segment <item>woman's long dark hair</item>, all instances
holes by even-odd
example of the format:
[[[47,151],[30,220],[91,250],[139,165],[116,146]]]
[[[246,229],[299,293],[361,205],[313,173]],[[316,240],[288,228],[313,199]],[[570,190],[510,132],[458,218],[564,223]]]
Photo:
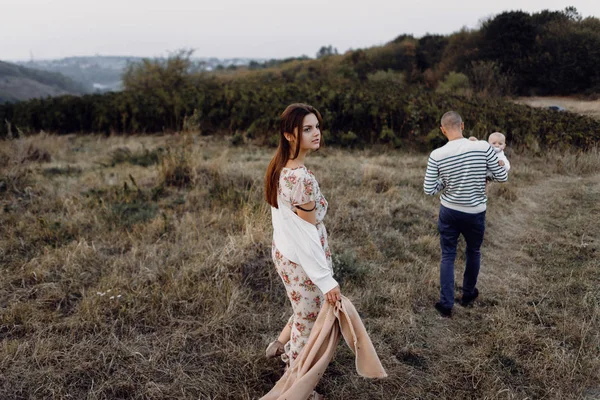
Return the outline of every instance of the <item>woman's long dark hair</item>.
[[[266,172],[265,181],[265,197],[267,202],[273,207],[278,208],[277,200],[279,179],[281,171],[285,166],[288,160],[297,158],[299,153],[303,130],[303,121],[305,116],[311,114],[315,115],[322,130],[322,118],[318,110],[310,105],[300,103],[296,103],[288,106],[283,112],[280,117],[280,133],[278,149],[275,155],[270,162]],[[295,128],[297,131],[295,142],[296,144],[293,157],[291,154],[292,151],[290,143],[285,137],[285,133],[294,134]]]

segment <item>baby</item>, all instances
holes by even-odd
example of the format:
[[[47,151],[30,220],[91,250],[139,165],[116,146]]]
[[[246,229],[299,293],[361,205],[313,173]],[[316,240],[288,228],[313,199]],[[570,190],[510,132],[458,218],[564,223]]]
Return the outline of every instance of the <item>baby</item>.
[[[488,138],[488,142],[494,149],[499,160],[499,164],[504,167],[507,173],[510,169],[510,163],[505,154],[504,155],[504,150],[506,146],[505,139],[505,135],[499,132],[493,132]]]
[[[504,155],[504,150],[506,146],[505,140],[505,135],[499,132],[495,132],[490,134],[488,138],[488,142],[492,147],[496,153],[499,160],[499,165],[503,166],[507,173],[510,169],[510,163],[505,154]],[[479,140],[475,137],[471,136],[469,140],[475,141]],[[491,173],[488,173],[488,176],[491,176]]]

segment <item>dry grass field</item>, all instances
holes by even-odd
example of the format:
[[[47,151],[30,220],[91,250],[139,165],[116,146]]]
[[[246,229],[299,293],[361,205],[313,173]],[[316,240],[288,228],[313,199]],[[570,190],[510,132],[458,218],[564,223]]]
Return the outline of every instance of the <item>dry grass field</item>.
[[[39,135],[0,143],[0,399],[256,399],[269,390],[282,373],[281,361],[264,359],[264,349],[283,326],[292,311],[270,256],[271,235],[270,210],[262,199],[263,174],[273,150],[251,146],[232,147],[226,140],[195,135],[102,137]],[[307,164],[315,173],[331,206],[326,221],[334,257],[334,269],[343,291],[358,308],[390,378],[379,381],[364,380],[355,373],[353,356],[343,342],[317,389],[330,399],[600,399],[600,158],[597,150],[586,153],[509,154],[512,166],[509,184],[491,184],[478,300],[473,308],[456,307],[453,319],[441,319],[432,307],[439,294],[439,248],[436,222],[439,200],[421,193],[427,155],[382,149],[352,150],[324,149],[308,158]],[[457,257],[457,284],[461,282],[464,256]]]
[[[542,107],[544,108],[553,105],[557,105],[571,112],[600,120],[600,99],[596,100],[583,100],[572,97],[548,96],[550,97],[521,97],[516,100],[516,103],[528,105],[532,107]]]

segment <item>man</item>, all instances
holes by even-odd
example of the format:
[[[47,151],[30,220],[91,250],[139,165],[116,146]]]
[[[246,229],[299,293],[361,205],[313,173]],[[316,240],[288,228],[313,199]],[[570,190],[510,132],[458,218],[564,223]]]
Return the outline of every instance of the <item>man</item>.
[[[442,191],[438,225],[442,255],[440,269],[440,301],[434,305],[436,309],[443,317],[451,317],[454,303],[454,264],[458,238],[461,233],[466,241],[466,266],[463,279],[463,294],[459,304],[466,307],[478,297],[477,280],[480,268],[480,248],[484,238],[486,207],[486,173],[490,173],[491,181],[506,182],[508,178],[506,170],[499,165],[499,161],[491,145],[484,141],[470,141],[463,136],[464,124],[460,115],[452,110],[441,116],[441,131],[448,140],[448,143],[432,152],[429,157],[424,184],[425,194],[432,195]]]

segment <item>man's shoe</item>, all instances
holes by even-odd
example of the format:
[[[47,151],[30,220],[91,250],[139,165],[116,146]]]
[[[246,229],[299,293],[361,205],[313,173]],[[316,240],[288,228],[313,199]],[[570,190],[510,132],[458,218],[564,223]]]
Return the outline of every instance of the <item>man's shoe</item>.
[[[477,288],[475,288],[474,291],[473,295],[463,295],[459,302],[461,306],[466,307],[472,304],[476,298],[477,298],[479,293]]]
[[[452,310],[453,309],[444,307],[440,302],[437,302],[435,305],[435,309],[439,312],[442,317],[446,318],[450,318],[452,315]]]

